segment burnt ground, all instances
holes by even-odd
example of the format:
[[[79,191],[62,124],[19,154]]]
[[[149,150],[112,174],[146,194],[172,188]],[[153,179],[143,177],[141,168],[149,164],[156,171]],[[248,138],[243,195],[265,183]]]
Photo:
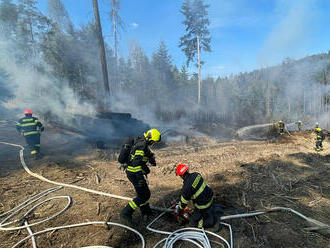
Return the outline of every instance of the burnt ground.
[[[313,150],[314,142],[314,133],[305,131],[271,141],[233,141],[221,143],[211,137],[197,137],[187,139],[185,143],[174,143],[155,151],[158,167],[151,167],[151,173],[148,178],[152,196],[150,201],[153,206],[168,207],[171,201],[179,196],[179,192],[182,182],[174,173],[175,165],[180,162],[189,164],[192,171],[199,171],[214,190],[216,201],[224,205],[225,214],[242,213],[277,206],[292,208],[307,216],[325,223],[330,223],[330,183],[329,179],[330,153],[330,144],[329,137],[324,144],[326,150],[318,154]],[[81,186],[123,196],[134,197],[134,190],[123,172],[117,169],[116,154],[108,150],[98,150],[84,142],[83,138],[48,127],[42,138],[42,151],[45,157],[36,161],[27,158],[27,164],[34,172],[52,180]],[[306,222],[293,214],[279,212],[251,218],[230,220],[234,233],[234,243],[236,247],[329,247],[329,238],[315,232],[309,232],[302,229],[308,226]],[[70,195],[73,200],[71,207],[57,218],[32,228],[35,232],[51,227],[91,221],[106,221],[119,222],[119,212],[126,205],[126,201],[109,198],[72,189],[65,188],[49,195]],[[55,186],[30,176],[24,171],[19,162],[18,149],[0,144],[0,213],[7,211],[33,195]],[[51,232],[37,237],[38,247],[80,247],[92,245],[108,245],[114,247],[141,247],[139,239],[133,234],[116,227],[108,229],[100,225]],[[62,200],[55,200],[41,206],[35,210],[35,216],[31,223],[49,216],[64,206],[66,202]],[[27,230],[20,231],[0,232],[0,247],[11,247],[17,242],[27,236]],[[145,225],[138,212],[134,214],[135,221],[139,223],[137,229],[144,235],[148,248],[166,236],[149,232],[145,229]],[[0,122],[0,140],[15,143],[24,144],[22,137],[18,137],[13,127],[7,123]],[[176,222],[174,216],[166,215],[154,226],[164,230],[173,231],[181,227]],[[219,233],[228,239],[228,232],[224,227]],[[32,247],[31,242],[27,241],[21,247]],[[184,243],[181,247],[190,247]]]

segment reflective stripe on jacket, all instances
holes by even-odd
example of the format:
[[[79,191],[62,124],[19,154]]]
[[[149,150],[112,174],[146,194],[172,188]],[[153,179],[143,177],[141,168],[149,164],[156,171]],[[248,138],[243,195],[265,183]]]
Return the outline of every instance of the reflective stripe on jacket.
[[[126,170],[126,171],[133,172],[137,172],[141,171],[145,174],[148,174],[150,170],[147,166],[147,162],[153,163],[155,162],[153,153],[150,150],[147,143],[143,137],[139,137],[137,138],[136,138],[130,152],[130,161],[129,165]]]
[[[211,188],[207,186],[202,177],[199,173],[195,172],[194,173],[188,174],[186,178],[184,179],[183,186],[181,192],[180,204],[181,208],[186,208],[184,207],[188,204],[189,200],[192,200],[195,206],[196,207],[200,209],[205,209],[211,206],[211,205],[213,201],[213,192]]]
[[[25,136],[37,134],[38,134],[40,129],[42,132],[44,128],[42,124],[38,119],[38,118],[30,116],[26,116],[22,118],[16,123],[16,129],[20,132]]]

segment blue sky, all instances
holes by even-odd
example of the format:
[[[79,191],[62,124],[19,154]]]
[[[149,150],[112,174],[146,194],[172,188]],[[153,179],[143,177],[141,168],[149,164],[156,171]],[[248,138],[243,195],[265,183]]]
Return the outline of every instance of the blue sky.
[[[202,53],[202,58],[205,62],[202,73],[203,77],[210,76],[216,77],[239,73],[277,64],[287,57],[297,59],[305,56],[330,50],[330,1],[324,0],[205,0],[209,5],[210,30],[212,39],[211,45],[212,53]],[[165,41],[173,62],[180,68],[186,61],[184,54],[178,46],[180,37],[184,34],[183,17],[180,10],[183,0],[122,0],[120,14],[125,23],[126,27],[121,33],[119,54],[126,58],[132,40],[137,40],[149,57],[156,50],[160,41]],[[62,0],[70,16],[76,27],[93,20],[92,0]],[[112,44],[111,24],[109,16],[110,0],[99,0],[99,4],[104,36],[108,43]],[[45,12],[47,0],[39,0],[40,9]],[[191,66],[190,71],[196,71],[195,67]]]

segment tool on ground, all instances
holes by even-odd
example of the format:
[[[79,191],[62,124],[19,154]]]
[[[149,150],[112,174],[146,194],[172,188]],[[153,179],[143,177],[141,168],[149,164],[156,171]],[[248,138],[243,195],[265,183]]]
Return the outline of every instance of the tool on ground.
[[[181,209],[179,204],[177,203],[179,202],[174,201],[172,204],[174,207],[173,213],[176,215],[177,221],[181,224],[189,220],[194,211],[194,210],[190,208],[187,206],[183,209]]]

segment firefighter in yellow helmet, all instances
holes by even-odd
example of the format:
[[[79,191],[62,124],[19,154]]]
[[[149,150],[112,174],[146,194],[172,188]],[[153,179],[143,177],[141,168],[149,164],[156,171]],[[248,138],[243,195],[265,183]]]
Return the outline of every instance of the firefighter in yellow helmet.
[[[315,130],[316,136],[316,145],[315,150],[318,151],[322,151],[323,149],[323,147],[322,143],[325,138],[325,136],[321,128],[317,127]]]
[[[151,195],[148,185],[146,181],[145,176],[150,173],[150,169],[147,165],[148,161],[151,166],[156,166],[155,156],[150,150],[149,146],[157,142],[161,141],[161,136],[160,132],[156,129],[149,129],[142,137],[138,137],[135,139],[130,152],[130,156],[126,170],[127,177],[133,185],[135,189],[137,196],[127,204],[125,208],[121,211],[120,216],[121,221],[125,224],[132,225],[132,215],[136,209],[140,208],[140,210],[143,216],[148,216],[152,214],[148,201]]]
[[[280,134],[281,135],[285,134],[284,133],[285,124],[284,123],[281,119],[279,122],[278,120],[278,126]]]

